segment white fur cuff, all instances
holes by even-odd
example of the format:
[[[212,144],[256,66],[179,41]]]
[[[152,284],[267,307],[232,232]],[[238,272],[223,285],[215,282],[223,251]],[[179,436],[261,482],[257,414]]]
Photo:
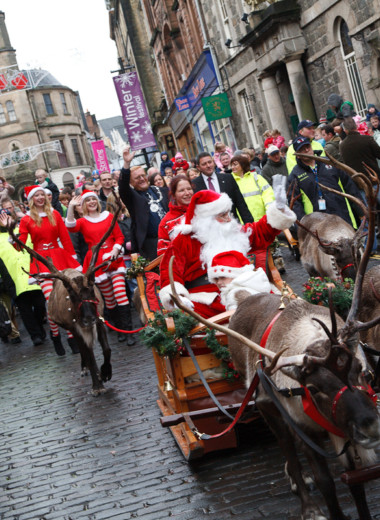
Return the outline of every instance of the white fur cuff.
[[[268,206],[266,214],[267,216],[267,221],[270,226],[275,229],[283,230],[288,228],[295,222],[297,217],[294,212],[287,207],[284,208],[284,210],[280,210],[276,207],[276,203],[274,202]]]
[[[172,310],[173,309],[173,305],[171,304],[171,300],[172,290],[170,285],[167,285],[160,290],[159,295],[162,304],[164,308],[168,310]],[[186,288],[180,283],[178,282],[174,282],[176,290],[179,296],[182,296],[187,298],[190,299],[190,295]]]

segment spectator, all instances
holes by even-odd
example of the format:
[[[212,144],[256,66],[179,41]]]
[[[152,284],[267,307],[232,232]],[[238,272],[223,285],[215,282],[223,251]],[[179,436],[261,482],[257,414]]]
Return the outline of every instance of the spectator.
[[[108,195],[109,195],[113,192],[112,187],[113,189],[112,175],[108,172],[101,172],[100,175],[100,181],[101,187],[99,191],[99,198],[101,206],[101,211],[105,211],[107,199]]]
[[[221,173],[231,173],[232,170],[231,169],[230,165],[231,157],[229,153],[228,152],[224,152],[220,154],[220,163],[222,166],[222,168],[218,168],[218,172]]]
[[[279,149],[275,145],[271,145],[267,150],[268,158],[267,162],[263,168],[261,174],[264,179],[272,186],[272,176],[279,174],[288,177],[288,171],[286,165],[286,160],[282,157]]]
[[[324,185],[337,191],[350,194],[361,199],[360,193],[355,184],[346,173],[332,166],[316,161],[313,156],[306,158],[297,158],[297,163],[288,178],[288,188],[295,185],[294,196],[301,194],[301,198],[295,201],[293,209],[299,221],[305,215],[314,212],[324,212],[338,215],[355,228],[357,228],[357,217],[361,216],[358,212],[358,208],[346,199],[336,194],[320,188],[319,183]],[[313,155],[313,151],[310,139],[300,136],[293,141],[294,150],[297,152]],[[289,190],[289,197],[290,199],[292,190]]]
[[[59,198],[62,207],[62,211],[63,217],[66,217],[67,211],[68,206],[70,201],[72,197],[67,193],[60,193]]]
[[[369,125],[371,126],[372,130],[372,135],[377,144],[380,145],[380,130],[379,125],[380,121],[379,116],[375,115],[373,116],[371,116]]]
[[[17,327],[15,319],[15,311],[13,303],[16,295],[15,289],[15,285],[1,257],[0,259],[0,302],[5,308],[10,319],[11,323],[11,333],[6,337],[2,337],[3,342],[6,343],[11,342],[9,343],[13,344],[21,343],[20,334]]]
[[[289,148],[288,145],[285,145],[281,147],[280,150],[281,157],[285,159],[285,162],[286,160],[288,149]]]
[[[222,154],[226,153],[230,156],[230,160],[233,155],[233,154],[232,150],[223,143],[224,142],[216,141],[214,147],[214,154],[213,158],[217,168],[218,168],[223,171],[223,166],[220,159]]]
[[[378,110],[374,104],[368,104],[366,116],[366,121],[369,122],[372,116],[375,116],[380,117],[380,111]]]
[[[13,194],[15,190],[13,186],[7,183],[5,177],[0,175],[0,204],[2,203],[3,199],[9,198]]]
[[[331,94],[328,98],[327,103],[335,112],[337,120],[343,121],[347,117],[352,117],[356,116],[356,112],[354,110],[353,104],[349,101],[343,101],[342,97],[338,94]]]
[[[172,167],[168,167],[166,168],[165,169],[165,174],[164,178],[165,184],[167,187],[169,186],[172,179],[173,179],[174,175]]]
[[[200,176],[194,179],[193,184],[194,191],[195,193],[202,190],[211,190],[220,193],[227,193],[232,201],[233,204],[232,209],[235,218],[238,218],[238,211],[242,222],[246,223],[254,221],[250,213],[242,195],[233,177],[225,174],[216,173],[215,168],[215,164],[211,155],[207,152],[201,152],[197,157],[197,167],[201,174]]]
[[[9,198],[4,198],[1,203],[1,209],[6,211],[5,212],[9,215],[10,215],[15,222],[18,223],[24,215],[24,213],[15,205],[15,201],[14,201]]]
[[[187,172],[187,177],[188,177],[190,181],[192,181],[200,175],[200,173],[198,169],[196,168],[189,168],[189,170]]]
[[[172,168],[173,164],[172,160],[170,160],[167,152],[165,151],[161,153],[161,157],[160,172],[163,177],[165,174],[165,169],[168,168]]]
[[[273,139],[273,145],[275,145],[279,150],[285,143],[285,138],[283,137],[278,129],[274,129],[271,131],[271,135]]]
[[[44,169],[37,169],[35,173],[36,183],[42,187],[42,188],[46,188],[50,190],[52,194],[52,201],[51,206],[56,210],[62,215],[62,209],[61,205],[59,201],[59,190],[56,184],[52,182],[50,178],[48,178],[47,173]]]
[[[316,124],[309,120],[303,120],[298,124],[297,131],[297,136],[301,136],[310,140],[312,148],[314,152],[319,152],[320,155],[325,156],[325,153],[322,145],[314,140],[315,134],[315,128]],[[297,163],[296,157],[294,154],[293,142],[289,147],[287,154],[286,163],[287,169],[290,174]]]
[[[137,166],[130,168],[130,164],[134,157],[135,153],[130,151],[128,146],[123,153],[124,165],[121,171],[119,183],[119,193],[130,214],[132,221],[131,229],[132,233],[132,248],[151,261],[157,257],[158,226],[161,220],[168,210],[168,201],[165,190],[154,186],[150,186],[145,171],[141,166]]]
[[[250,151],[250,156],[251,158],[250,163],[250,167],[251,171],[254,170],[258,173],[261,174],[261,172],[263,165],[261,164],[261,160],[259,156],[259,153],[261,153],[261,149],[259,148],[255,149],[252,145],[249,149]]]
[[[333,125],[327,124],[322,127],[322,134],[326,142],[325,148],[325,152],[327,153],[337,160],[341,162],[342,160],[340,149],[340,145],[341,141],[340,137],[336,135]]]
[[[173,166],[172,164],[172,166],[174,170],[176,170],[181,167],[186,171],[188,170],[189,166],[188,162],[184,159],[183,155],[179,152],[177,153],[176,154],[174,159],[172,159]]]
[[[323,125],[319,125],[315,130],[315,138],[314,136],[315,141],[322,145],[323,148],[325,148],[326,142],[324,138],[322,133],[322,129]]]

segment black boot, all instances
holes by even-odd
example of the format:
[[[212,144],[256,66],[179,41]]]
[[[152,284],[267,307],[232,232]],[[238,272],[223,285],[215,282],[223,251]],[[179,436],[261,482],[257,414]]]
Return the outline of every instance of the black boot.
[[[122,330],[127,330],[125,331],[133,330],[131,312],[130,305],[117,306],[118,311],[117,315],[118,323],[118,328]],[[135,340],[132,334],[118,333],[118,341],[121,342],[127,340],[127,346],[131,346],[135,344]]]
[[[74,337],[68,337],[68,343],[71,349],[73,354],[76,354],[80,352],[79,348],[76,341]]]
[[[54,345],[55,349],[56,352],[58,356],[62,356],[65,355],[65,350],[61,342],[61,338],[60,334],[57,336],[53,336],[51,332],[50,331],[50,335]]]

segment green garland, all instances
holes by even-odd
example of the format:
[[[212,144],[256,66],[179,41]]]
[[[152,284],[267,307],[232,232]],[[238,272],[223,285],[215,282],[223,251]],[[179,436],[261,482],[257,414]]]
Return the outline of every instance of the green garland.
[[[173,358],[178,355],[182,355],[186,350],[183,344],[183,338],[187,338],[190,332],[198,323],[194,318],[179,310],[175,310],[165,314],[158,312],[154,312],[154,318],[148,321],[148,326],[140,332],[141,338],[148,348],[155,348],[158,354],[163,357]],[[218,359],[222,360],[224,368],[224,378],[228,380],[236,380],[240,378],[239,374],[235,369],[230,357],[230,353],[227,347],[220,344],[216,338],[215,330],[206,329],[206,345]],[[168,331],[165,320],[168,317],[173,318],[175,325],[175,334]]]

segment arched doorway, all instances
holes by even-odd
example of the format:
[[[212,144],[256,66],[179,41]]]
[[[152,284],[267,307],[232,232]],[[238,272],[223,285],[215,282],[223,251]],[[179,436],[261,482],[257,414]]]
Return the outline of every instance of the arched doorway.
[[[74,189],[74,178],[72,174],[69,172],[65,172],[67,173],[64,173],[62,180],[64,187],[69,187],[72,189]]]

